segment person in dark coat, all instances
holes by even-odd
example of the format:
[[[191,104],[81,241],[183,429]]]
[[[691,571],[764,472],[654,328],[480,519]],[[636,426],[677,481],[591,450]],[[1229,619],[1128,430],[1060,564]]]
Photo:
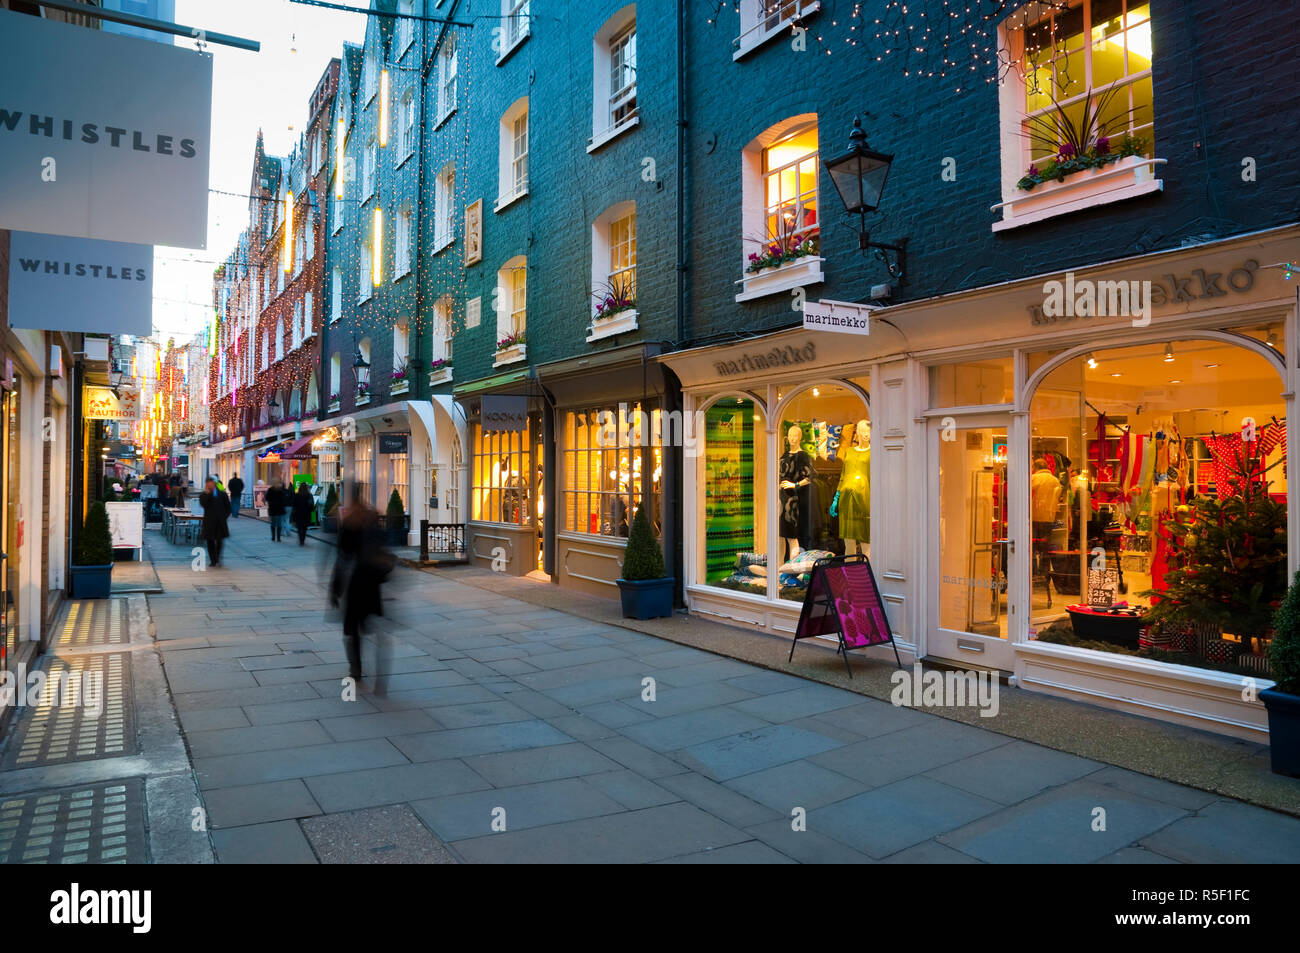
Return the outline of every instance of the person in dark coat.
[[[230,535],[227,522],[231,512],[231,503],[226,493],[218,489],[215,480],[209,477],[205,483],[204,492],[199,495],[199,502],[203,512],[202,528],[208,551],[210,565],[219,566],[224,539]]]
[[[239,514],[239,508],[242,501],[242,494],[245,487],[244,483],[236,473],[228,483],[231,514],[233,517],[237,518]]]
[[[273,541],[281,541],[284,517],[289,501],[289,492],[282,483],[267,489],[266,498],[271,529],[271,537]]]
[[[297,530],[300,546],[304,546],[314,504],[311,493],[306,484],[302,483],[292,498],[292,510],[291,519]]]
[[[393,566],[393,559],[384,546],[377,513],[363,498],[361,486],[353,490],[353,503],[339,522],[337,559],[331,581],[330,596],[331,605],[342,608],[344,641],[351,677],[356,680],[362,677],[360,643],[361,633],[368,616],[383,614],[380,587]]]

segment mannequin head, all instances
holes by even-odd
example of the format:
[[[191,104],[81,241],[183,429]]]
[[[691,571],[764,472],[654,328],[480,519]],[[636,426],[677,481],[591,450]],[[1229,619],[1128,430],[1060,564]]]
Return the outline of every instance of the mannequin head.
[[[857,422],[855,430],[855,441],[859,446],[864,447],[868,446],[870,442],[871,427],[870,422],[864,418]]]
[[[796,425],[791,425],[788,429],[786,437],[788,448],[790,452],[794,452],[798,450],[802,442],[802,430],[800,426]]]
[[[1033,467],[1034,472],[1042,471],[1047,469],[1046,461],[1042,458],[1038,458],[1034,460]]]

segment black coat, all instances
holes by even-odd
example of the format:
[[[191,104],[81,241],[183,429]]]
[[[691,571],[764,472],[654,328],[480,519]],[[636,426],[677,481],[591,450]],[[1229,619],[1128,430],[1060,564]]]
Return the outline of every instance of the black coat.
[[[292,496],[292,510],[291,521],[296,526],[310,525],[310,517],[315,504],[310,492],[303,488]]]
[[[241,479],[236,477],[229,481],[229,486],[231,493],[242,496],[245,485]]]
[[[380,587],[393,567],[393,561],[383,544],[383,537],[374,518],[353,518],[341,520],[337,542],[338,554],[331,585],[331,601],[335,604],[342,603],[345,633],[356,633],[369,615],[383,615]]]
[[[199,502],[203,512],[202,530],[205,540],[214,540],[223,539],[230,536],[227,521],[231,513],[231,506],[229,498],[225,492],[219,490],[212,494],[205,492],[200,494]]]
[[[268,514],[271,516],[277,516],[282,515],[286,512],[287,506],[287,499],[290,495],[288,491],[278,486],[273,486],[266,491],[266,500],[268,508]]]

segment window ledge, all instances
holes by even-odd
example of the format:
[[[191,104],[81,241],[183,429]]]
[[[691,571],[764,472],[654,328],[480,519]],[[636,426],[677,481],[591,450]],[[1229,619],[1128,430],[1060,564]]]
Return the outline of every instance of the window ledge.
[[[390,391],[390,396],[395,396],[409,392],[410,383],[409,379],[403,379],[394,382],[391,386]]]
[[[512,192],[498,198],[494,204],[494,212],[500,212],[529,194],[528,185],[525,181],[522,187],[517,189]]]
[[[639,113],[617,125],[607,129],[589,139],[586,150],[589,154],[593,153],[609,142],[639,125]]]
[[[735,296],[735,302],[742,302],[804,286],[820,283],[824,280],[822,265],[825,259],[819,256],[808,255],[774,268],[767,268],[752,274],[747,274],[735,283],[742,285],[742,291]]]
[[[437,254],[451,245],[454,241],[454,233],[441,236],[435,235],[433,243],[433,247],[430,253],[432,255]]]
[[[456,113],[457,107],[454,106],[444,113],[440,113],[437,117],[434,127],[435,132],[439,128],[452,116]]]
[[[371,398],[368,395],[363,397],[358,397],[355,402],[355,406],[359,407],[367,405],[371,402]]]
[[[764,16],[752,27],[741,34],[732,44],[738,48],[733,52],[733,61],[738,61],[754,50],[766,44],[772,39],[786,31],[800,20],[820,10],[821,6],[820,0],[811,0],[811,2],[799,2],[791,15],[782,19],[774,25],[768,27],[765,22],[768,18]]]
[[[337,399],[329,403],[327,409],[328,413],[337,413],[340,408],[340,403]]]
[[[408,264],[404,269],[394,275],[393,282],[395,283],[411,274],[411,269]]]
[[[394,171],[399,169],[414,155],[414,151],[412,148],[394,162]]]
[[[521,33],[510,46],[503,50],[496,60],[495,65],[500,66],[526,41],[531,34],[531,25],[530,20],[525,20],[523,24]]]
[[[1163,190],[1163,180],[1154,178],[1155,166],[1167,163],[1166,159],[1147,159],[1130,155],[1106,167],[1074,173],[1061,182],[1044,183],[1027,192],[1017,189],[1018,196],[992,207],[991,211],[1002,210],[1003,218],[991,225],[995,233],[1066,214],[1133,198]]]
[[[494,357],[493,368],[526,360],[526,344],[521,343],[495,352]]]
[[[429,385],[433,386],[450,381],[452,378],[452,365],[446,365],[438,369],[429,372]]]
[[[637,330],[638,326],[637,318],[639,312],[635,309],[627,309],[611,316],[594,319],[588,329],[587,342],[591,342],[616,335]]]

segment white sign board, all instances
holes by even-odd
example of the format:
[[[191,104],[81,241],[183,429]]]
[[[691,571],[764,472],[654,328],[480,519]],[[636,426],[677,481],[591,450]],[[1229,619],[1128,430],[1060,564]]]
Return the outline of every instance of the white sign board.
[[[153,245],[86,240],[14,230],[11,234],[9,281],[9,321],[11,328],[149,336],[152,332]]]
[[[106,502],[105,506],[109,520],[113,548],[142,548],[143,532],[143,505],[139,502]]]
[[[0,9],[0,228],[142,244],[205,248],[211,135],[212,57],[208,54]]]
[[[320,441],[312,443],[312,450],[313,454],[318,456],[325,455],[332,455],[336,456],[341,454],[342,448],[341,442],[335,441]]]
[[[805,300],[803,308],[803,325],[805,329],[864,335],[869,335],[869,316],[873,308],[866,305],[824,299],[816,302]]]
[[[102,420],[135,421],[141,418],[137,393],[120,388],[116,395],[113,390],[107,387],[87,386],[84,392],[84,408],[83,417],[88,420]]]

